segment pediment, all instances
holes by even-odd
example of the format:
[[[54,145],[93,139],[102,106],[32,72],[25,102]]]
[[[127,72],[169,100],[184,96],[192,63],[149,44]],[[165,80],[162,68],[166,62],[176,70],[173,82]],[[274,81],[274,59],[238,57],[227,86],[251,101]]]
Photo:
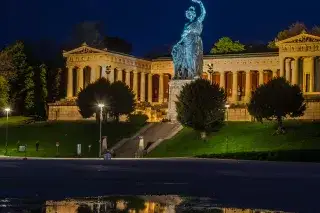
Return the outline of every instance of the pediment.
[[[91,47],[84,43],[81,47],[65,52],[64,50],[63,55],[64,57],[65,55],[65,57],[70,55],[85,54],[97,54],[106,53],[106,50],[102,50],[94,48]]]
[[[312,35],[305,33],[301,33],[301,34],[291,37],[287,39],[282,40],[277,42],[276,43],[277,46],[280,46],[284,44],[288,44],[305,43],[315,43],[320,42],[320,37],[318,36]]]

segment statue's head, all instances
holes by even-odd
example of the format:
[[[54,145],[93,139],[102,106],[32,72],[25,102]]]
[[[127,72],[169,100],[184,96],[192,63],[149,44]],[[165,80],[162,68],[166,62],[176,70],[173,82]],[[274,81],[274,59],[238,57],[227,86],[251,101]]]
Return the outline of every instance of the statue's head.
[[[191,21],[192,21],[196,18],[196,14],[195,7],[191,6],[186,12],[186,16],[188,20],[189,19]]]

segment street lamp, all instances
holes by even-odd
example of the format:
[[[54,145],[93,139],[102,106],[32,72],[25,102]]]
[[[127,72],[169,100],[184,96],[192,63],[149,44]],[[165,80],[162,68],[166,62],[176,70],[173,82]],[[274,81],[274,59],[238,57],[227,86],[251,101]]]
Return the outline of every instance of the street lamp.
[[[103,104],[98,104],[98,106],[100,109],[100,125],[99,138],[100,136],[99,141],[99,156],[98,156],[100,159],[101,155],[101,144],[102,140],[101,142],[102,136],[102,125],[103,113],[103,109],[105,105]]]
[[[9,116],[9,112],[12,110],[9,108],[5,108],[4,110],[6,113],[6,119],[7,117],[6,122],[6,140],[5,151],[5,155],[7,155],[8,147],[8,126]]]
[[[230,105],[227,103],[225,106],[227,110],[226,114],[227,112],[227,126],[228,124],[228,118],[229,114],[228,116]],[[226,141],[226,151],[228,154],[228,136],[227,134]]]
[[[225,106],[227,110],[227,123],[228,121],[228,114],[230,106],[231,105],[227,104]]]

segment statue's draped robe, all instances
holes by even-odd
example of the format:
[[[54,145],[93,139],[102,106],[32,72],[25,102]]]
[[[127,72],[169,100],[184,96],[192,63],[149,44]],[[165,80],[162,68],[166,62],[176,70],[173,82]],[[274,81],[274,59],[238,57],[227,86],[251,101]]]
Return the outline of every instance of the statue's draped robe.
[[[197,20],[186,25],[182,34],[181,39],[173,48],[172,53],[175,70],[175,79],[192,79],[196,77],[200,77],[202,75],[203,63],[203,45],[202,40],[200,36],[202,32],[203,28],[202,22]]]

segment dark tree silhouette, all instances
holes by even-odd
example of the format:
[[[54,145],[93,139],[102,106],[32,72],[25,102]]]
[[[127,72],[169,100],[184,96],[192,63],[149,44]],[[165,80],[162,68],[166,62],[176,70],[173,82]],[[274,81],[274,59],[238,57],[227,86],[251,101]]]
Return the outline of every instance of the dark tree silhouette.
[[[288,116],[293,117],[297,117],[302,116],[305,110],[306,110],[306,106],[304,102],[304,98],[301,90],[298,85],[292,85],[283,78],[274,78],[266,84],[259,86],[254,93],[252,97],[248,106],[249,113],[261,122],[265,119],[269,120],[276,119],[278,124],[278,133],[284,133],[283,123],[283,119]]]
[[[220,128],[224,122],[225,116],[225,112],[226,96],[224,90],[217,85],[216,84],[212,85],[209,81],[202,79],[197,80],[184,86],[180,94],[176,103],[179,122],[183,125],[193,128],[195,130],[207,133],[211,132]]]

